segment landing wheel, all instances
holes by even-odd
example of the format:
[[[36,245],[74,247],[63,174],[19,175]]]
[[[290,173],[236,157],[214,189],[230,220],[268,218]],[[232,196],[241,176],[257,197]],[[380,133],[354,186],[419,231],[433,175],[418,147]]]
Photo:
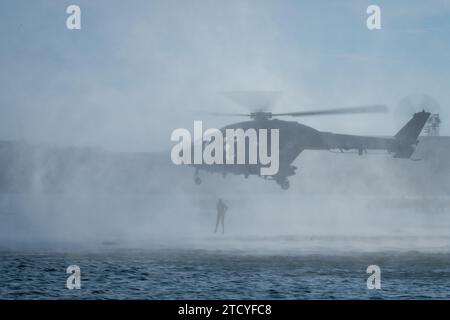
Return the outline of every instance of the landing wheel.
[[[289,189],[290,185],[290,184],[287,178],[285,177],[281,178],[280,178],[276,180],[277,184],[279,184],[283,190],[285,190]]]
[[[282,189],[285,190],[289,189],[290,185],[289,181],[286,179],[284,179],[280,184]]]

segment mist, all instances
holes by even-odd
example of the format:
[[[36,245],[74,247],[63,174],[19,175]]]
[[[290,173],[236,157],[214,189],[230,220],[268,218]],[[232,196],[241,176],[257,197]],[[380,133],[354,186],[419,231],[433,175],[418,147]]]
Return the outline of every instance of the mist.
[[[328,1],[309,2],[297,1],[134,1],[129,4],[117,1],[76,1],[82,11],[82,30],[70,31],[65,28],[67,2],[41,1],[2,1],[0,15],[1,58],[0,93],[0,248],[102,249],[113,248],[180,248],[238,250],[257,252],[324,250],[329,251],[374,250],[397,248],[408,250],[447,250],[441,238],[446,236],[450,220],[444,210],[435,212],[413,204],[408,208],[398,209],[395,199],[438,198],[445,202],[450,189],[448,178],[448,146],[436,148],[424,137],[414,157],[422,161],[399,160],[385,153],[370,153],[363,156],[304,150],[293,164],[299,168],[289,190],[283,191],[273,182],[254,177],[226,176],[202,173],[203,185],[194,185],[192,168],[175,166],[170,160],[170,133],[177,128],[192,130],[194,120],[203,120],[208,127],[221,127],[240,119],[208,117],[199,119],[198,112],[249,112],[220,94],[229,90],[277,90],[283,93],[272,111],[285,112],[381,103],[390,106],[389,114],[306,118],[299,121],[322,131],[363,135],[392,136],[404,124],[395,122],[393,114],[399,101],[409,94],[428,93],[441,104],[442,136],[448,135],[446,106],[450,98],[446,85],[449,81],[448,34],[449,2],[438,0],[433,8],[417,0],[407,6],[389,1],[378,1],[383,11],[383,29],[370,33],[365,26],[367,1],[340,1],[339,6]],[[226,234],[213,234],[217,197],[222,197],[230,209],[226,216]]]

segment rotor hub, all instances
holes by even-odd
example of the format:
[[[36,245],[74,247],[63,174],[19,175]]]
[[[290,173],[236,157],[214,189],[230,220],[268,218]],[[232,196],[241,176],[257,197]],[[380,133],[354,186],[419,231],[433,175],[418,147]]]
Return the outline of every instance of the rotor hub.
[[[255,120],[266,120],[272,118],[273,115],[272,112],[269,112],[260,111],[256,112],[252,112],[250,115],[251,118]]]

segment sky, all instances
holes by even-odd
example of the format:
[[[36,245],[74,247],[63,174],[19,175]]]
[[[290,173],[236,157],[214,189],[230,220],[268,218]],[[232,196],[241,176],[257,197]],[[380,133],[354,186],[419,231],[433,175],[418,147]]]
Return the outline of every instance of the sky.
[[[391,113],[380,115],[339,116],[295,119],[320,130],[344,133],[374,135],[393,135],[402,124],[394,119],[395,108],[402,98],[411,94],[427,93],[440,103],[443,134],[449,135],[447,106],[450,101],[448,86],[450,82],[450,0],[418,1],[343,0],[339,1],[237,0],[223,1],[201,0],[160,0],[156,1],[80,0],[65,1],[43,0],[1,0],[0,5],[0,140],[19,140],[63,146],[91,146],[120,151],[162,151],[171,149],[170,133],[177,128],[193,129],[193,120],[204,120],[206,127],[220,127],[233,122],[236,118],[216,118],[199,116],[200,111],[246,112],[221,93],[230,90],[281,90],[282,96],[272,111],[286,112],[367,104],[387,104]],[[67,30],[66,25],[66,9],[71,3],[81,7],[81,30]],[[381,30],[369,31],[366,26],[367,6],[375,4],[381,8]]]

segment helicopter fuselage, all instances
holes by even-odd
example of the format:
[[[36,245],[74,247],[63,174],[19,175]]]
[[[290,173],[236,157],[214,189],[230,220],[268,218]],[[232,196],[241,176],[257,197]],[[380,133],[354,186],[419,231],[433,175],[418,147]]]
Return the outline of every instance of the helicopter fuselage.
[[[289,188],[289,183],[287,177],[295,175],[297,168],[291,164],[299,155],[303,150],[331,150],[336,149],[343,152],[347,150],[356,150],[360,156],[367,150],[386,150],[393,153],[396,158],[409,158],[412,154],[417,143],[417,138],[430,114],[426,112],[421,112],[415,114],[408,124],[394,137],[372,137],[331,133],[329,132],[323,132],[295,121],[289,121],[274,119],[257,118],[251,121],[245,121],[232,124],[219,129],[224,135],[227,129],[241,129],[245,131],[249,129],[265,129],[269,130],[274,129],[279,129],[279,169],[277,174],[264,178],[273,179],[284,189]],[[203,164],[193,165],[196,169],[196,183],[202,182],[198,177],[199,170],[220,173],[224,175],[231,173],[245,176],[256,175],[260,176],[261,163],[255,164],[237,164],[233,165],[221,164],[215,164],[209,165]]]

